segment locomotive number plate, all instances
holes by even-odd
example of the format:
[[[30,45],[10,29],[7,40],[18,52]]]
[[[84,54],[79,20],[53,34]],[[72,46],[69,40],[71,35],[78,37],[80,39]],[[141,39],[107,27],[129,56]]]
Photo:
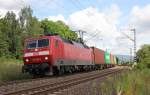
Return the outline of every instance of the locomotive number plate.
[[[42,60],[39,58],[33,58],[32,61],[37,61],[35,62],[40,61]]]

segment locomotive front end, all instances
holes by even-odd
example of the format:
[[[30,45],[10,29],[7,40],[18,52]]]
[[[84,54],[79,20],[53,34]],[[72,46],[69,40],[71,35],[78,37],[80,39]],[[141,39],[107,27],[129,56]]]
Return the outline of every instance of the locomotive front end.
[[[23,60],[24,60],[23,72],[29,72],[31,74],[43,74],[47,72],[48,72],[49,68],[50,60],[51,62],[50,57],[50,39],[48,38],[41,38],[39,39],[31,39],[26,41],[25,43],[25,47]]]

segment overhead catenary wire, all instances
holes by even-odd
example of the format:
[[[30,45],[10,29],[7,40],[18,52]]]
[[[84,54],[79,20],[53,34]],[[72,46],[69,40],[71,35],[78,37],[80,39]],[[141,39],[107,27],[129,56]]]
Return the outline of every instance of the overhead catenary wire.
[[[78,0],[74,1],[75,0],[70,0],[71,2],[74,6],[76,8],[80,10],[84,10],[79,6],[83,6],[83,4],[80,4],[82,3]],[[65,7],[55,0],[52,1],[54,2],[58,5],[65,10]],[[83,34],[82,31],[84,30],[79,30],[77,31],[81,33],[78,35],[82,37],[80,38],[83,38],[83,35],[85,32]],[[90,19],[89,15],[86,16]],[[92,38],[97,36],[94,36],[96,35],[92,36]],[[88,11],[87,11],[88,13],[90,12]],[[89,41],[91,39],[90,37]],[[91,35],[93,35],[92,33]],[[68,13],[68,10],[67,11]],[[86,33],[87,33],[88,32],[86,32]]]
[[[87,42],[92,39],[97,38],[97,37],[99,33],[100,32],[97,32],[94,34],[89,33],[89,35],[90,35],[92,36],[84,41]]]
[[[86,42],[92,39],[96,36],[97,36],[98,33],[95,33],[95,34],[90,37],[92,38],[86,39]]]
[[[80,4],[82,3],[78,0],[76,0],[76,2],[73,0],[69,0],[74,4],[72,5],[76,5],[74,6],[80,10],[84,10],[80,7],[78,6],[83,6],[84,8],[83,4]],[[88,11],[87,12],[88,14],[92,14]],[[90,16],[88,15],[87,16],[90,20]],[[94,35],[92,38],[95,37]],[[77,5],[77,3],[78,3],[78,4]],[[80,31],[80,30],[79,29],[79,31]],[[86,33],[87,33],[87,32],[86,31]],[[82,36],[83,36],[83,35],[82,34]],[[90,39],[89,38],[89,40],[90,40]]]
[[[137,59],[136,58],[136,29],[134,28],[132,29],[125,29],[123,30],[133,31],[134,35],[134,37],[133,38],[126,34],[127,33],[121,32],[120,33],[126,37],[128,39],[133,42],[134,54],[134,63],[136,64]]]
[[[127,34],[124,33],[121,33],[123,35],[132,41],[132,42],[135,42],[134,39],[129,36]],[[78,6],[83,6],[85,8],[83,5],[83,4],[81,4],[81,2],[79,0],[76,0],[77,2],[74,3],[79,5],[78,6],[76,5],[79,8]],[[105,18],[107,22],[112,24],[109,20],[108,18]],[[88,39],[91,40],[91,38],[93,39],[93,37],[95,37],[95,34],[94,35],[92,35],[92,37]],[[87,17],[90,18],[88,14]],[[90,3],[90,0],[87,1]],[[89,11],[86,12],[89,14]],[[72,1],[72,0],[71,0]],[[81,8],[80,8],[81,9]],[[120,32],[119,32],[120,33]],[[135,46],[135,45],[134,46]]]

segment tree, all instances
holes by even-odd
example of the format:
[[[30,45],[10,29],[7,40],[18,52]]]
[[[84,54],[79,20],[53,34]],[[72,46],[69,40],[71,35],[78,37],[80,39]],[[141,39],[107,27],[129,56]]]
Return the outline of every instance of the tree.
[[[8,48],[8,46],[9,48],[8,43],[5,39],[5,37],[2,31],[1,30],[3,26],[2,23],[2,18],[0,21],[0,57],[4,56],[9,55]]]
[[[29,35],[31,31],[32,25],[31,27],[32,23],[32,14],[33,12],[31,8],[29,7],[26,7],[22,8],[19,14],[19,19],[21,28],[24,33],[24,34]]]
[[[50,21],[47,19],[43,20],[41,22],[41,26],[43,29],[47,29],[46,30],[44,34],[49,34],[47,33],[52,34],[56,34],[54,33],[58,34],[63,38],[70,40],[77,40],[77,34],[69,29],[69,28],[66,24],[61,21],[57,21],[57,22]]]
[[[6,39],[9,45],[9,51],[11,54],[12,55],[16,57],[19,56],[19,51],[20,53],[19,49],[20,51],[20,46],[19,46],[21,42],[19,39],[19,37],[21,33],[18,20],[16,19],[16,15],[12,12],[8,12],[4,18],[4,23],[5,21],[4,26],[5,24],[5,29]]]
[[[20,32],[21,34],[20,30],[19,23],[17,19],[16,20],[16,15],[12,12],[7,12],[5,16],[5,17],[0,20],[0,27],[1,25],[0,32],[1,35],[0,38],[1,43],[0,46],[1,47],[0,52],[1,52],[0,55],[4,56],[5,54],[5,56],[9,55],[9,56],[11,55],[16,57],[19,56],[19,49],[20,51],[19,46],[20,48],[19,43],[21,43],[18,39]]]
[[[138,49],[137,56],[137,61],[140,63],[147,64],[145,65],[150,66],[150,45],[143,45],[141,49],[139,51]]]
[[[36,17],[32,17],[32,9],[31,11],[30,7],[24,7],[20,12],[19,20],[18,18],[17,20],[15,13],[11,12],[7,12],[7,13],[4,17],[0,19],[0,50],[0,57],[3,56],[9,56],[17,58],[19,58],[21,57],[23,52],[22,52],[24,44],[24,40],[29,37],[33,37],[33,35],[43,35],[43,29],[41,28],[41,24]]]
[[[33,35],[43,35],[43,28],[41,28],[41,25],[40,20],[39,22],[37,18],[32,16],[33,12],[31,8],[29,7],[25,7],[22,9],[21,10],[19,14],[19,18],[20,24],[22,31],[23,37],[24,39],[23,40],[29,37],[33,37]]]
[[[41,24],[39,20],[38,22],[38,19],[36,17],[32,17],[32,21],[31,25],[32,27],[30,31],[31,31],[30,35],[32,36],[33,35],[39,36],[40,35],[44,35],[44,30],[45,29],[41,28]]]

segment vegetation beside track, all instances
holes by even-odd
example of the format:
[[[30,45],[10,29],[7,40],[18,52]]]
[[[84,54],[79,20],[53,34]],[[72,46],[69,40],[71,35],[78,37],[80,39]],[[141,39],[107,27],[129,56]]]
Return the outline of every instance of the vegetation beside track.
[[[21,71],[23,70],[21,70],[23,63],[21,60],[18,60],[10,58],[0,58],[0,82],[7,81],[18,80],[31,78],[32,77],[27,74],[23,74]]]
[[[144,45],[138,50],[137,55],[137,65],[133,65],[132,63],[131,67],[135,66],[134,67],[132,70],[125,72],[124,72],[119,75],[112,76],[105,80],[100,84],[100,91],[102,94],[103,95],[150,95],[150,45]],[[97,86],[97,83],[96,84]]]
[[[100,91],[102,95],[150,95],[150,69],[147,68],[143,69],[139,69],[135,68],[135,69],[125,72],[123,72],[118,75],[116,75],[108,77],[109,78],[103,81],[103,82],[99,84],[100,88],[100,90],[98,91]],[[93,87],[92,88],[93,90]]]

